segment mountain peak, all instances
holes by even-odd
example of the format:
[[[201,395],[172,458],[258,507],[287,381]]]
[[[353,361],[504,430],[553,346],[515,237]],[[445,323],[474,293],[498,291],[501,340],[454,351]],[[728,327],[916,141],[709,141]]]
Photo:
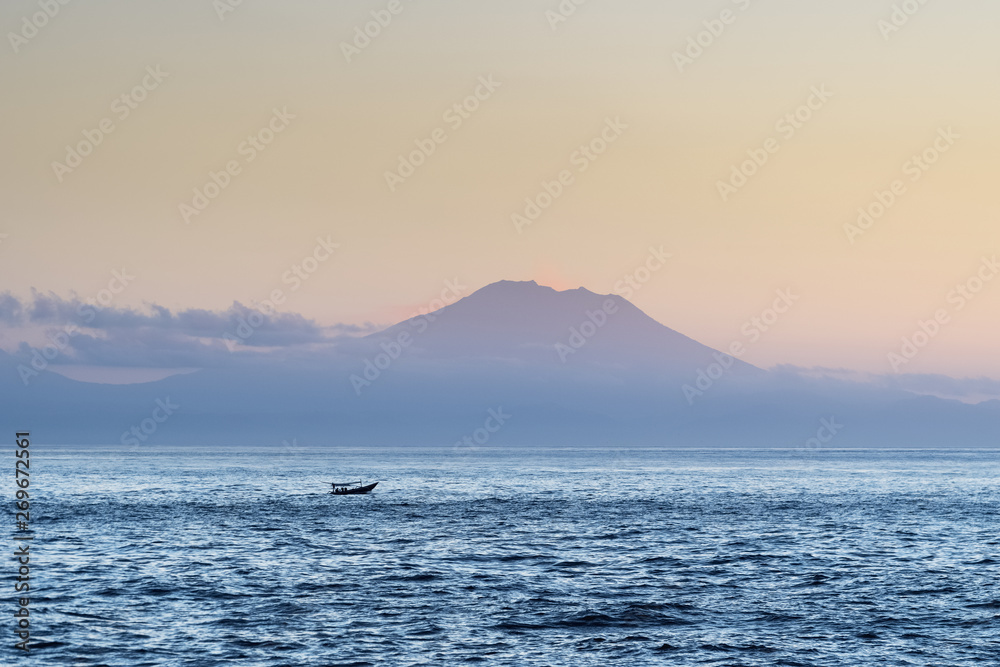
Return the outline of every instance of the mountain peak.
[[[559,290],[550,286],[540,284],[534,280],[523,281],[505,280],[501,280],[489,284],[477,290],[477,292],[490,291],[515,291],[526,293],[533,291],[540,292],[551,292],[558,293],[577,292],[594,295],[598,294],[584,287],[571,288],[563,290]]]
[[[405,332],[413,335],[413,346],[424,358],[502,360],[534,364],[595,364],[603,366],[632,367],[692,373],[712,363],[717,352],[655,321],[623,297],[611,294],[601,295],[582,287],[560,291],[533,281],[502,280],[487,285],[453,304],[432,313],[423,321],[408,320],[369,337],[373,343],[395,338]],[[749,365],[737,360],[732,368],[737,371],[755,370]]]
[[[547,290],[551,290],[552,288],[541,286],[535,280],[526,281],[500,280],[489,284],[481,288],[474,293],[484,292],[511,291]]]

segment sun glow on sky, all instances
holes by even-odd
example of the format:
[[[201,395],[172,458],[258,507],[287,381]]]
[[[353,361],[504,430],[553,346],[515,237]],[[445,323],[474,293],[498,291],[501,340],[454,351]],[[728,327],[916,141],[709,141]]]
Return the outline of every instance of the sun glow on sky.
[[[367,43],[357,36],[388,3],[244,3],[221,16],[204,0],[151,3],[107,2],[68,4],[29,40],[10,46],[0,69],[4,126],[2,288],[23,297],[32,289],[93,298],[123,266],[137,277],[115,300],[115,306],[223,309],[285,290],[283,309],[329,324],[374,322],[433,300],[455,277],[473,290],[497,280],[534,280],[561,290],[582,286],[603,294],[642,264],[650,247],[665,247],[672,259],[634,294],[631,301],[662,323],[715,348],[725,348],[780,289],[793,289],[801,300],[746,355],[761,367],[784,363],[889,373],[887,357],[941,308],[950,319],[904,371],[1000,376],[1000,357],[993,352],[1000,321],[1000,280],[986,282],[960,310],[947,298],[1000,249],[995,175],[1000,145],[994,28],[1000,20],[998,3],[928,3],[901,21],[888,0],[724,2],[588,2],[563,21],[549,15],[560,3],[517,0],[502,3],[404,2]],[[327,234],[341,247],[294,291],[282,278]],[[0,7],[0,24],[17,34],[38,6],[19,0]],[[527,227],[513,221],[535,203],[540,210]],[[604,133],[609,122],[626,126],[612,142]]]

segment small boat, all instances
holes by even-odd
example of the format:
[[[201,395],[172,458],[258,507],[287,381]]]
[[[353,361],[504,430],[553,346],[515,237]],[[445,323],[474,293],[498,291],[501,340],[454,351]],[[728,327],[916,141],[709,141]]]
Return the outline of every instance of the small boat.
[[[377,482],[365,485],[360,481],[356,482],[342,483],[332,483],[332,489],[331,494],[336,495],[363,494],[369,493],[379,483]]]

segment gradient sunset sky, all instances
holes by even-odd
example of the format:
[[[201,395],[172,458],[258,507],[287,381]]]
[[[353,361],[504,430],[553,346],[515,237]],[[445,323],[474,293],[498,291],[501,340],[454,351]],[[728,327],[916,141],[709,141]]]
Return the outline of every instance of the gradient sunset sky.
[[[26,299],[32,290],[92,298],[123,267],[137,277],[115,300],[114,306],[223,309],[285,289],[285,309],[325,323],[393,323],[434,299],[454,278],[471,291],[497,280],[536,280],[542,284],[608,293],[660,246],[673,257],[629,299],[658,321],[708,345],[726,349],[749,319],[771,305],[778,289],[791,289],[800,299],[743,357],[763,368],[784,363],[890,373],[886,355],[942,308],[949,321],[905,371],[1000,378],[1000,279],[989,281],[959,309],[949,293],[978,275],[1000,249],[997,157],[1000,153],[1000,53],[995,46],[1000,3],[929,1],[891,32],[895,0],[588,1],[563,21],[553,22],[560,1],[403,0],[379,35],[347,58],[343,49],[390,1],[246,0],[222,15],[212,0],[70,2],[29,38],[17,39],[40,6],[27,0],[7,0],[0,8],[5,43],[0,61],[3,203],[0,289]],[[384,175],[439,127],[448,138],[393,192]],[[341,247],[294,293],[281,277],[327,236]],[[241,169],[206,209],[186,222],[179,208],[233,159]],[[511,219],[565,169],[573,180],[534,223],[518,231]],[[717,183],[772,139],[780,148],[724,202]],[[70,174],[52,166],[106,118],[115,128]],[[905,188],[887,212],[859,236],[844,230],[898,179]],[[295,116],[250,163],[240,144],[269,124],[276,108]],[[583,172],[573,154],[600,134],[609,121],[625,129]],[[477,90],[484,78],[500,84],[458,127],[447,111]],[[158,69],[166,76],[124,118],[117,100]],[[718,31],[682,69],[675,57],[705,30]],[[814,107],[791,136],[778,123],[812,98]],[[945,150],[924,170],[906,164],[936,143]],[[830,93],[821,104],[813,90]]]

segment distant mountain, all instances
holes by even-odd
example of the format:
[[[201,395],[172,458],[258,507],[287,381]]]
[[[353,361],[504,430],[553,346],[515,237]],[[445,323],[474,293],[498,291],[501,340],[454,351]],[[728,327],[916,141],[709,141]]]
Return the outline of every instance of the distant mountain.
[[[425,358],[441,360],[504,360],[547,365],[595,365],[634,369],[641,368],[676,374],[693,373],[713,362],[716,351],[657,322],[628,301],[617,295],[599,295],[583,288],[560,292],[533,282],[500,281],[489,285],[425,318],[400,323],[366,338],[371,344],[395,340],[401,336],[412,336],[412,348]],[[736,360],[731,370],[735,373],[761,372],[753,366]]]
[[[995,447],[1000,445],[1000,401],[971,405],[871,385],[762,370],[726,356],[654,321],[625,299],[580,289],[561,292],[529,282],[501,282],[489,285],[445,308],[395,325],[365,338],[345,340],[334,349],[283,360],[235,356],[229,365],[139,385],[102,385],[77,382],[43,370],[26,385],[18,375],[19,360],[0,352],[0,429],[31,430],[39,443],[102,444],[135,451],[158,445],[345,445],[349,446],[458,445],[456,452],[470,453],[477,446],[699,446],[809,448],[820,447]]]

